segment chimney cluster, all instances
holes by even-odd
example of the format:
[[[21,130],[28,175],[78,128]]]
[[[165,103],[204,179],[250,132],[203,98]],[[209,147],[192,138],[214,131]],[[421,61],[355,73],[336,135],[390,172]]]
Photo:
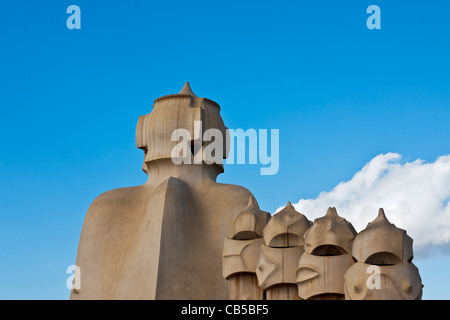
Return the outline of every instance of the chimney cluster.
[[[223,275],[229,282],[229,298],[236,300],[414,300],[421,299],[423,286],[417,267],[411,262],[413,257],[412,240],[406,232],[388,221],[382,208],[374,221],[370,222],[365,229],[358,233],[349,221],[338,215],[336,208],[330,207],[324,217],[315,219],[313,224],[302,213],[298,213],[289,201],[285,208],[272,216],[260,210],[252,195],[247,207],[240,213],[231,217],[228,236],[225,240],[223,254]]]

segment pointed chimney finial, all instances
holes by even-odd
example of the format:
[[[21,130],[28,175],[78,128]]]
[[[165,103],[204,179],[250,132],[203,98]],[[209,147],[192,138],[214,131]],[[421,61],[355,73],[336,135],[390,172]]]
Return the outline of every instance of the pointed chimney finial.
[[[386,216],[383,208],[380,208],[377,216],[373,222],[386,222],[390,223]]]
[[[337,213],[337,211],[335,207],[329,207],[327,211],[325,216],[328,217],[339,217]]]
[[[189,95],[196,96],[194,92],[192,90],[188,81],[187,81],[180,92],[178,93],[181,94],[185,94]]]
[[[254,206],[253,207],[260,209],[259,208],[259,206],[254,196],[252,195],[249,196],[249,201],[246,208]]]

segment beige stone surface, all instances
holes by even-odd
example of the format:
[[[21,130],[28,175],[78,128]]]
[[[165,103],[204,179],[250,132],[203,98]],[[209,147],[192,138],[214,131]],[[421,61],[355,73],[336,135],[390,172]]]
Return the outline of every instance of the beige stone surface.
[[[320,218],[315,219],[313,225],[304,233],[304,248],[305,252],[317,255],[344,254],[351,254],[352,250],[353,240],[357,233],[353,226],[345,219],[339,216],[336,209],[330,207],[327,211],[326,215]]]
[[[378,213],[377,217],[367,225],[366,229],[362,230],[355,238],[353,244],[353,256],[357,259],[357,263],[347,270],[344,279],[344,284],[345,296],[347,300],[414,300],[421,299],[423,285],[417,268],[412,262],[413,256],[412,239],[407,235],[405,230],[398,228],[393,224],[389,222],[382,207]]]
[[[258,278],[258,284],[264,291],[266,300],[300,300],[296,288],[296,269],[298,261],[303,251],[303,236],[306,231],[311,226],[311,222],[302,214],[295,210],[289,201],[286,206],[277,213],[273,215],[263,230],[264,245],[261,246],[259,258],[257,263],[256,274]]]
[[[263,291],[258,285],[256,273],[256,266],[259,255],[260,248],[263,243],[262,235],[263,229],[270,218],[270,214],[260,209],[253,195],[250,195],[247,206],[237,213],[230,216],[228,227],[228,236],[225,240],[222,257],[223,261],[223,275],[228,281],[229,298],[235,300],[259,300],[263,299]]]
[[[220,131],[223,137],[227,137],[226,128],[220,115],[220,106],[214,101],[204,98],[197,97],[191,89],[189,83],[186,83],[182,90],[177,94],[166,95],[155,100],[152,112],[146,115],[139,117],[136,129],[136,141],[137,147],[145,151],[144,171],[146,171],[147,162],[162,159],[166,159],[177,158],[172,156],[172,151],[179,142],[171,139],[173,132],[178,129],[183,129],[187,130],[192,138],[192,143],[199,149],[203,150],[213,141],[208,141],[201,139],[204,133],[209,129],[216,129]],[[200,130],[196,130],[195,121],[201,121],[201,126]],[[223,155],[227,155],[226,144],[224,143]]]
[[[320,299],[320,295],[325,299],[338,299],[343,298],[344,292],[344,276],[348,268],[354,264],[351,254],[345,254],[329,256],[318,256],[305,252],[304,252],[299,260],[299,265],[297,271],[297,276],[296,281],[298,285],[298,294],[303,300],[312,299]]]
[[[348,221],[337,214],[337,209],[331,206],[323,217],[315,219],[313,225],[304,233],[304,252],[299,261],[297,272],[298,295],[303,299],[338,300],[344,299],[344,275],[347,269],[353,264],[352,254],[352,246],[354,237],[357,233],[353,226]]]
[[[245,208],[237,214],[232,215],[230,219],[228,236],[230,239],[245,240],[259,238],[261,238],[263,234],[263,229],[271,217],[269,213],[261,210],[260,209],[253,195],[249,196],[249,202]]]
[[[258,278],[258,283],[264,290],[272,286],[282,284],[296,284],[296,269],[298,261],[303,251],[302,247],[280,248],[272,248],[262,244],[256,271]]]
[[[266,300],[303,300],[298,296],[297,287],[295,284],[286,283],[284,284],[271,286],[265,290],[265,296]]]
[[[311,226],[311,222],[302,214],[296,211],[289,201],[286,206],[280,211],[272,216],[263,231],[264,240],[267,246],[281,248],[298,246],[303,247],[303,236],[307,229]]]
[[[219,105],[211,100],[197,97],[187,83],[180,93],[156,99],[151,113],[139,119],[136,131],[137,146],[145,151],[144,169],[148,174],[148,181],[140,186],[111,190],[97,197],[91,205],[85,217],[78,248],[76,264],[80,267],[82,284],[80,291],[71,294],[71,299],[228,299],[228,283],[222,276],[222,259],[223,241],[227,235],[230,216],[239,213],[248,205],[252,193],[240,186],[216,183],[216,176],[224,171],[221,164],[187,164],[175,165],[171,158],[171,150],[177,142],[170,141],[173,129],[182,128],[193,131],[193,121],[202,120],[204,130],[214,128],[224,131],[225,127],[221,118]],[[209,143],[203,142],[202,149]]]
[[[255,273],[240,273],[232,276],[228,278],[229,288],[229,300],[263,300],[264,296],[263,290],[258,286],[258,281]]]
[[[375,273],[372,265],[360,262],[358,262],[348,269],[345,275],[345,296],[346,300],[420,300],[422,296],[422,284],[418,269],[413,263],[403,262],[397,264],[385,266],[378,266],[380,273]],[[380,277],[376,280],[374,277]]]
[[[375,264],[390,264],[405,261],[411,261],[413,257],[413,252],[412,245],[413,241],[407,234],[405,230],[398,228],[393,224],[389,222],[385,215],[384,210],[380,209],[377,217],[367,225],[367,227],[358,234],[354,241],[353,248],[353,255],[358,261]]]
[[[238,273],[255,273],[261,245],[263,244],[263,239],[259,238],[248,240],[236,240],[225,238],[224,248],[222,256],[223,262],[223,277],[228,279]]]

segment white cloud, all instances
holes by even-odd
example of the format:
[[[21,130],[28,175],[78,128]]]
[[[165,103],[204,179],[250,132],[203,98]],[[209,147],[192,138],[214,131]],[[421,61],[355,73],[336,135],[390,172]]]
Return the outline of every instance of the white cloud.
[[[379,154],[371,160],[348,181],[342,182],[329,192],[323,192],[315,199],[302,199],[294,205],[296,209],[304,214],[311,220],[324,215],[328,207],[333,206],[338,210],[338,214],[352,223],[357,231],[361,231],[375,218],[380,207],[384,208],[387,218],[398,227],[406,230],[409,235],[414,239],[415,256],[424,256],[434,248],[449,248],[450,241],[450,155],[442,156],[432,163],[427,163],[421,160],[410,162],[402,163],[400,154],[395,153]]]

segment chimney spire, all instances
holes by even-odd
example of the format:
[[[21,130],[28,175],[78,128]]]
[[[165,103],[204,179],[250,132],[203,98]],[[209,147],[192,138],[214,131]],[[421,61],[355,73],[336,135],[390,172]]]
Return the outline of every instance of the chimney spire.
[[[188,81],[187,81],[180,92],[178,93],[180,94],[184,94],[191,95],[196,97],[195,93],[192,90]]]

